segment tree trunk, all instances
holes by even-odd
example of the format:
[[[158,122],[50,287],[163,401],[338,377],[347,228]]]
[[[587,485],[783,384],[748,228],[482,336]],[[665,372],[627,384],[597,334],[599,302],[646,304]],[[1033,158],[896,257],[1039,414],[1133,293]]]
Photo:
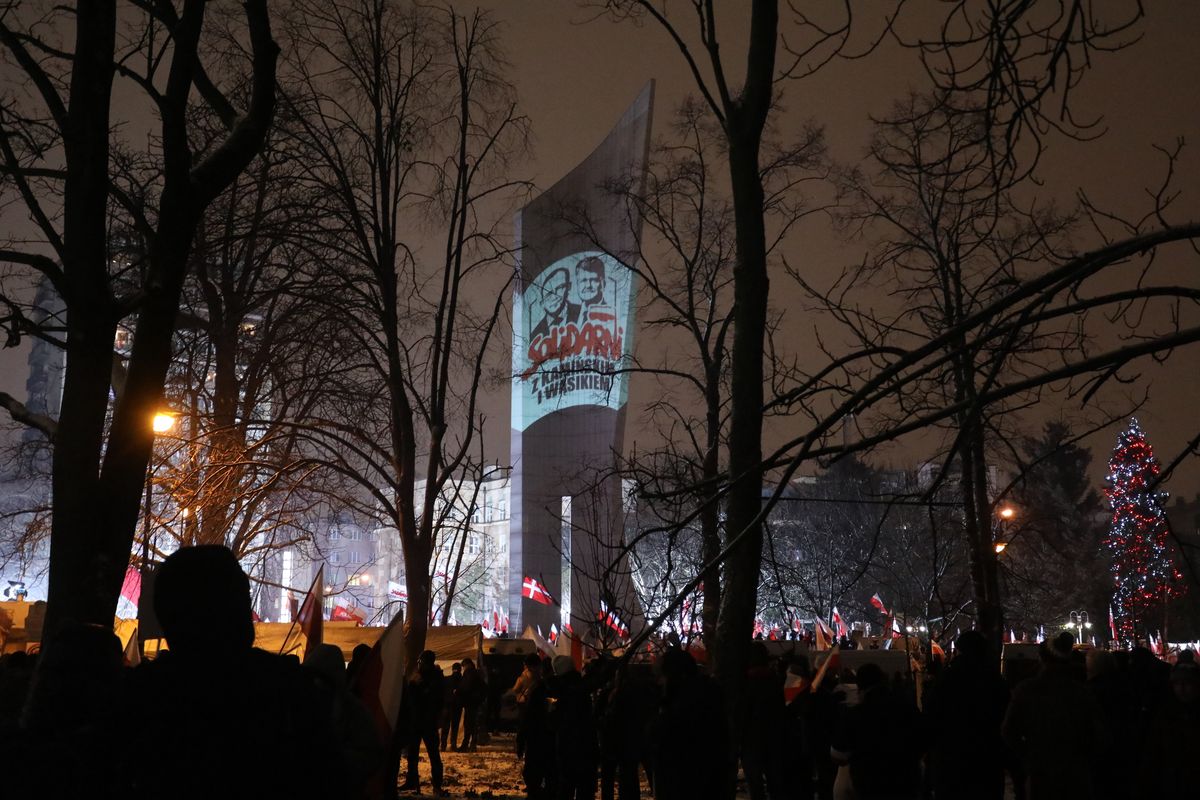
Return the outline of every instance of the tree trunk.
[[[113,606],[105,607],[105,593],[93,567],[95,520],[105,518],[98,477],[104,434],[116,321],[108,278],[107,220],[110,106],[117,11],[113,0],[78,3],[74,68],[71,76],[69,109],[63,133],[67,170],[63,201],[63,266],[67,288],[67,363],[61,412],[52,461],[53,508],[47,617],[42,638],[46,640],[68,619],[111,626]]]

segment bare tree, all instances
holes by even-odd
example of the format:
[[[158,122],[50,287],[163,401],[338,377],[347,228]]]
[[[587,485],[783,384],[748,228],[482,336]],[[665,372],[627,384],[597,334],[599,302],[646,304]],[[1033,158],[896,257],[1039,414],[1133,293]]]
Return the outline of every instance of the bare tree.
[[[284,100],[309,164],[308,179],[324,199],[320,207],[328,266],[321,285],[332,313],[341,323],[345,371],[328,387],[326,403],[307,424],[309,442],[334,470],[359,483],[363,510],[378,514],[396,533],[402,546],[409,605],[404,631],[409,664],[415,666],[432,612],[430,567],[438,537],[438,509],[446,484],[470,466],[473,443],[482,423],[475,406],[491,337],[499,321],[505,287],[513,274],[508,243],[498,232],[502,213],[525,186],[504,173],[526,142],[526,120],[517,112],[513,89],[504,81],[495,20],[481,12],[464,17],[449,9],[410,8],[366,1],[299,4],[288,28],[289,44]],[[489,284],[496,290],[484,307],[473,306],[476,289]],[[425,480],[419,497],[415,491],[419,474]]]
[[[178,14],[170,3],[139,3],[144,14],[118,43],[118,14],[113,0],[79,3],[73,10],[56,7],[43,16],[24,4],[7,6],[0,24],[0,43],[30,88],[28,103],[13,98],[5,103],[0,141],[6,185],[36,224],[35,241],[8,243],[2,257],[43,273],[66,305],[65,335],[59,340],[68,352],[61,413],[57,421],[29,415],[10,398],[0,398],[16,419],[39,428],[54,441],[49,630],[72,618],[110,626],[130,549],[153,439],[149,421],[161,402],[180,297],[195,228],[205,208],[238,175],[260,149],[273,115],[276,53],[264,1],[251,0],[244,5],[248,102],[241,114],[208,77],[200,52],[207,5],[200,0],[187,0]],[[160,129],[146,156],[160,167],[152,210],[142,198],[127,197],[112,178],[113,153],[119,149],[112,111],[112,85],[117,73],[140,89],[159,117]],[[199,155],[189,138],[193,88],[225,124],[221,139]],[[116,212],[145,243],[145,257],[137,265],[110,259],[110,214]],[[114,338],[119,321],[136,315],[133,347],[110,410]],[[55,41],[53,30],[74,29],[73,45]]]

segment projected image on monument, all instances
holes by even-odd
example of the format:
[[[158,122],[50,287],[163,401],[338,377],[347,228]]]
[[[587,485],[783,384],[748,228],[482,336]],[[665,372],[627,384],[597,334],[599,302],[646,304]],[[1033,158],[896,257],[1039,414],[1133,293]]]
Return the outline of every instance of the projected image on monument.
[[[509,553],[509,605],[517,611],[520,626],[532,625],[544,635],[568,628],[585,643],[609,644],[637,630],[642,616],[623,553],[625,510],[617,467],[623,440],[634,329],[635,275],[626,265],[637,258],[639,233],[622,193],[610,190],[615,181],[641,187],[648,152],[653,84],[646,87],[598,147],[571,172],[520,210],[516,222],[521,267],[514,295],[512,358],[512,502]]]
[[[618,379],[629,358],[632,341],[626,335],[626,321],[632,318],[631,310],[633,283],[631,271],[611,256],[592,250],[566,256],[545,269],[526,290],[523,318],[529,336],[514,335],[515,378],[522,393],[522,431],[546,414],[574,405],[606,406],[615,410],[626,405],[627,381]],[[528,342],[522,353],[519,348],[522,342]]]

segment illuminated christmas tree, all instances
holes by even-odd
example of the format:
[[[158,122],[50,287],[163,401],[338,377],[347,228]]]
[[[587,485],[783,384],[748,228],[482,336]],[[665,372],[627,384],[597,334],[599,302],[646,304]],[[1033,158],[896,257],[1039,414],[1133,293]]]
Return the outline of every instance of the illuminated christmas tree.
[[[1113,512],[1110,530],[1104,544],[1111,555],[1111,568],[1114,581],[1113,605],[1118,635],[1123,639],[1133,639],[1148,628],[1148,616],[1176,593],[1180,576],[1171,553],[1164,502],[1169,495],[1156,489],[1160,466],[1137,420],[1131,419],[1129,427],[1118,436],[1118,441],[1109,462],[1109,485],[1105,492]]]

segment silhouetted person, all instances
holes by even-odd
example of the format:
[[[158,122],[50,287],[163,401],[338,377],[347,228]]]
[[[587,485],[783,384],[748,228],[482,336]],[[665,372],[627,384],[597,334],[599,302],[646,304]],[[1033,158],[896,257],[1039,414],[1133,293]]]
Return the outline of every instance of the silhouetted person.
[[[1003,797],[1005,756],[1000,731],[1009,700],[1009,689],[1000,674],[996,660],[989,650],[986,638],[977,631],[966,631],[956,640],[955,657],[926,692],[924,702],[931,738],[930,766],[935,797],[939,799],[985,800]]]
[[[532,800],[549,800],[555,796],[555,742],[549,719],[549,697],[547,687],[552,671],[550,659],[540,662],[537,678],[528,684],[527,694],[524,711],[519,720],[518,736],[524,753],[523,778],[525,782],[527,796]]]
[[[486,697],[487,688],[481,672],[470,658],[462,661],[462,681],[459,692],[463,715],[463,733],[462,750],[467,751],[475,751],[477,747],[479,712]]]
[[[24,651],[16,651],[0,657],[0,738],[7,739],[16,736],[32,678],[35,660]]]
[[[361,798],[365,796],[367,781],[382,762],[383,750],[377,736],[374,721],[369,711],[347,686],[345,665],[341,648],[330,644],[319,644],[306,658],[303,666],[312,676],[330,709],[334,738],[333,743],[338,748],[343,774],[339,784],[345,787],[342,796],[346,798]]]
[[[354,647],[352,651],[351,658],[346,667],[346,673],[345,675],[348,688],[352,691],[357,691],[358,683],[361,670],[371,653],[372,648],[369,644],[361,643]]]
[[[1079,677],[1071,653],[1071,637],[1042,644],[1039,653],[1042,664],[1040,672],[1019,685],[1014,692],[1002,729],[1003,739],[1023,763],[1028,800],[1065,797],[1088,798],[1093,796],[1091,771],[1087,768],[1093,755],[1104,750],[1106,739],[1099,707]]]
[[[1141,776],[1138,786],[1142,798],[1181,798],[1195,795],[1200,789],[1200,666],[1190,659],[1182,659],[1177,662],[1170,676],[1171,697],[1163,702],[1150,725],[1143,749]]]
[[[22,717],[18,745],[29,749],[15,763],[21,762],[21,771],[34,778],[31,796],[65,798],[93,796],[115,791],[120,775],[114,763],[121,744],[114,735],[120,709],[117,697],[123,673],[120,642],[111,630],[93,625],[70,623],[64,626],[39,654]],[[6,781],[6,789],[17,789]]]
[[[1134,706],[1128,675],[1122,672],[1115,654],[1107,651],[1095,649],[1087,653],[1087,688],[1099,707],[1109,736],[1104,751],[1094,755],[1094,785],[1097,798],[1104,800],[1126,800],[1135,795],[1133,780],[1137,765],[1128,756],[1139,751],[1142,743],[1141,737],[1136,735]]]
[[[407,752],[407,777],[400,790],[416,790],[420,787],[418,766],[420,745],[424,744],[431,768],[431,783],[435,794],[440,795],[442,790],[443,767],[439,750],[438,724],[444,695],[444,677],[441,669],[436,664],[436,654],[426,649],[420,656],[417,672],[409,682],[403,702],[407,705],[406,717],[410,725]]]
[[[598,758],[596,737],[590,695],[582,676],[575,668],[571,656],[559,655],[553,659],[553,677],[548,683],[548,694],[550,698],[549,724],[554,736],[557,792],[559,800],[592,800],[596,793]]]
[[[528,711],[528,704],[532,690],[536,684],[541,681],[541,657],[536,653],[529,653],[523,660],[523,669],[510,690],[513,694],[516,706],[517,718],[516,754],[519,759],[524,757],[523,721]]]
[[[920,717],[915,707],[890,690],[884,671],[873,663],[862,664],[856,673],[858,703],[846,709],[834,736],[831,750],[835,763],[848,764],[856,798],[860,800],[918,798],[921,787],[920,760],[923,740]]]
[[[601,758],[600,791],[601,800],[613,800],[615,794],[619,800],[637,800],[640,796],[639,766],[647,756],[646,735],[651,716],[657,704],[657,697],[653,687],[635,675],[626,663],[622,663],[614,672],[610,681],[598,693],[596,713]]]
[[[443,751],[449,749],[458,751],[458,737],[459,721],[462,711],[461,701],[462,665],[456,662],[452,666],[451,674],[445,679],[440,746]]]
[[[699,797],[723,796],[728,788],[726,776],[731,773],[732,762],[721,695],[716,683],[699,672],[695,661],[687,651],[671,648],[663,654],[660,663],[663,680],[663,697],[659,716],[654,727],[655,760],[654,771],[655,796],[660,800],[688,800]]]
[[[254,638],[248,580],[231,551],[218,545],[183,548],[168,557],[158,571],[153,604],[170,650],[133,671],[121,705],[132,711],[123,717],[120,773],[130,781],[125,796],[156,798],[277,797],[327,798],[341,795],[347,789],[336,780],[344,773],[337,750],[323,749],[321,758],[300,759],[299,754],[312,752],[314,743],[335,741],[328,704],[296,659],[278,656],[252,647]]]
[[[812,737],[809,733],[805,713],[815,696],[811,690],[812,672],[806,657],[797,653],[783,667],[785,680],[793,681],[792,697],[785,706],[784,735],[783,744],[785,756],[783,766],[786,785],[785,796],[811,800],[813,796],[815,763]],[[829,759],[829,736],[826,736],[824,748],[824,758]]]
[[[781,748],[784,731],[784,717],[783,680],[780,674],[769,667],[769,656],[766,646],[760,642],[750,644],[750,655],[746,681],[745,710],[746,725],[742,725],[741,760],[751,800],[765,800],[769,791],[772,798],[783,797],[783,784],[781,779],[782,757]]]

